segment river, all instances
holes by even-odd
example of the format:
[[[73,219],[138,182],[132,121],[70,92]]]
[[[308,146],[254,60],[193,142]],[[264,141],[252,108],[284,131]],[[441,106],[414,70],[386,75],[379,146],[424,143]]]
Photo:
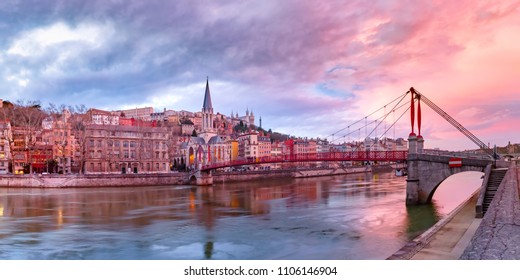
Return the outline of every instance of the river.
[[[264,260],[281,259],[331,259],[348,260],[385,259],[409,241],[426,230],[456,207],[480,186],[482,173],[469,172],[450,177],[437,190],[432,204],[406,207],[405,202],[406,177],[397,177],[390,173],[371,173],[300,179],[285,179],[219,184],[209,187],[173,186],[156,186],[105,188],[37,189],[0,189],[0,259],[88,259],[92,260],[163,259],[218,259],[233,260],[260,259]]]

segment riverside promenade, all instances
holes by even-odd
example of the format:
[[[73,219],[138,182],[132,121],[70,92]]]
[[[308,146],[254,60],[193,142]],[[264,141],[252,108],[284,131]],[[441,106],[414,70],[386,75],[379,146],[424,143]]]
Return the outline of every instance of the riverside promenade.
[[[428,230],[408,243],[402,248],[389,257],[388,260],[455,260],[459,258],[465,249],[480,224],[481,219],[475,219],[475,208],[478,197],[478,192],[477,192],[450,213],[449,215],[438,222]]]
[[[510,166],[485,216],[481,219],[475,218],[475,208],[478,197],[478,192],[458,207],[449,215],[440,221],[427,231],[407,244],[387,259],[392,260],[515,260],[520,259],[520,203],[519,194],[520,184],[518,180],[520,171],[516,166]]]

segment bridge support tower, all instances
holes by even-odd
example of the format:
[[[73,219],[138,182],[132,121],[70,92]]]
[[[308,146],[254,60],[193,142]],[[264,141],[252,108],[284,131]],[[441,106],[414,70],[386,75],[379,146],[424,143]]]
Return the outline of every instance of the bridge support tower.
[[[407,161],[408,171],[406,194],[406,205],[430,203],[434,193],[438,186],[447,178],[454,174],[467,171],[478,171],[482,172],[486,166],[491,161],[482,159],[475,159],[461,158],[461,166],[452,167],[449,163],[452,156],[446,155],[433,155],[424,153],[424,140],[421,134],[421,96],[416,94],[412,87],[411,92],[411,132],[408,139],[409,149]],[[414,124],[417,119],[418,136],[414,131]],[[415,113],[415,99],[417,99],[417,116]]]

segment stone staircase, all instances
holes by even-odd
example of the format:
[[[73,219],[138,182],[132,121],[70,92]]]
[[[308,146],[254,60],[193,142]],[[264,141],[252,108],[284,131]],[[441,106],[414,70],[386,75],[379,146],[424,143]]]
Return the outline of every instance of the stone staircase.
[[[487,211],[497,191],[499,186],[504,178],[507,171],[507,168],[502,168],[500,169],[492,169],[490,175],[486,189],[482,206],[482,211],[483,211],[482,215],[484,215]]]

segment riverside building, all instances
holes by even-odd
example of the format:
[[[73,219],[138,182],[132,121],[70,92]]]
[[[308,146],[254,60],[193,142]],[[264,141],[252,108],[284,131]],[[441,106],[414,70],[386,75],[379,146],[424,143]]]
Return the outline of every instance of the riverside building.
[[[85,158],[84,167],[85,173],[91,174],[96,173],[100,174],[119,173],[166,173],[170,171],[170,153],[172,146],[167,127],[136,126],[94,125],[89,125],[86,130],[85,153]]]

